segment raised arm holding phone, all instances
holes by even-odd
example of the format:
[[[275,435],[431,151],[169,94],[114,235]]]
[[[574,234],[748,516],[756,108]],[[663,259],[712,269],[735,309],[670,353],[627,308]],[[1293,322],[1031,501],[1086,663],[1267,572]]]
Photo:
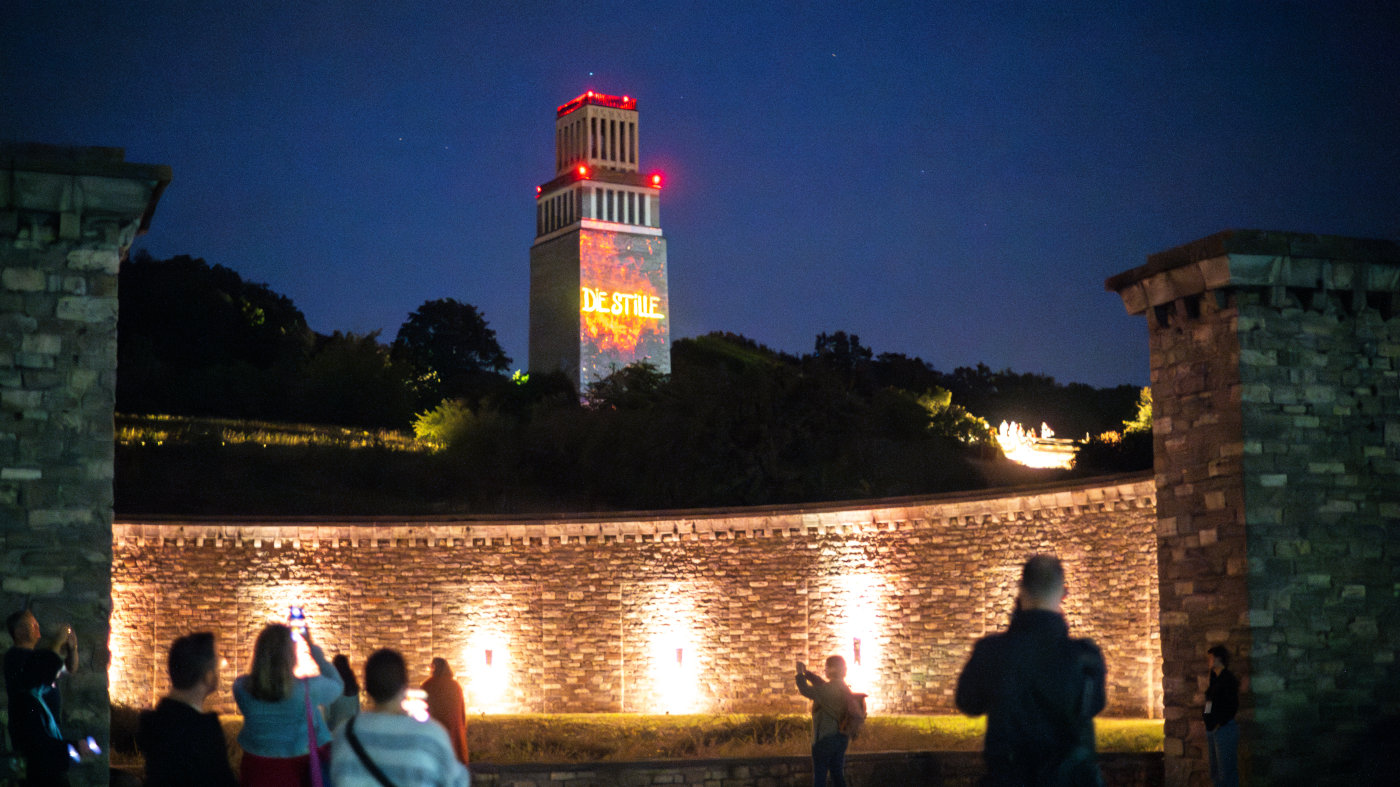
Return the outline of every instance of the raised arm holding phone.
[[[816,787],[825,787],[828,776],[835,787],[845,787],[844,761],[850,738],[840,727],[850,699],[854,695],[845,682],[847,667],[844,657],[833,655],[826,659],[824,670],[826,676],[825,680],[806,669],[805,663],[796,661],[796,682],[799,693],[811,700],[812,734],[811,756]]]
[[[305,787],[311,784],[311,751],[308,732],[306,692],[310,693],[316,749],[322,762],[328,759],[331,733],[317,706],[328,705],[342,693],[343,683],[337,671],[314,641],[303,616],[297,629],[283,624],[270,624],[263,629],[255,644],[253,661],[248,673],[237,678],[233,686],[234,699],[245,720],[238,739],[244,753],[240,774],[240,782],[247,787]],[[304,643],[315,666],[315,672],[300,681],[296,677],[298,639]]]
[[[32,612],[26,609],[8,616],[7,625],[14,644],[4,655],[4,672],[9,702],[9,730],[12,742],[26,761],[28,783],[36,787],[68,784],[67,771],[72,764],[91,760],[101,755],[94,740],[72,741],[64,739],[59,727],[61,714],[58,678],[65,672],[76,671],[78,664],[77,639],[70,625],[61,626],[47,639],[42,637],[38,622]]]

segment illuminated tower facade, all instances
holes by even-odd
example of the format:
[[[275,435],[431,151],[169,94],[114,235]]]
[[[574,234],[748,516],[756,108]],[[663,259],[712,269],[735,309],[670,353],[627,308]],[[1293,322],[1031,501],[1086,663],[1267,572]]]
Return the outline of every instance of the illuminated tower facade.
[[[664,372],[670,372],[669,313],[665,242],[660,225],[660,176],[639,173],[638,118],[636,99],[588,92],[557,108],[555,134],[556,177],[536,189],[536,238],[531,248],[529,369],[537,372],[563,370],[582,391],[591,383],[631,363],[647,360]]]

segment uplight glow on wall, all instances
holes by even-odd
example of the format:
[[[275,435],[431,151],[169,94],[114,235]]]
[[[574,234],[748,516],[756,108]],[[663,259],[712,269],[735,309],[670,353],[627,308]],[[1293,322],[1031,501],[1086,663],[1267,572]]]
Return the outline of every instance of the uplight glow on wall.
[[[699,687],[701,676],[700,629],[698,617],[691,595],[695,590],[675,581],[642,587],[651,590],[651,597],[643,604],[645,624],[642,633],[644,650],[632,667],[643,677],[642,685],[648,687],[625,710],[647,713],[687,713],[703,711]]]
[[[514,704],[510,702],[511,664],[509,640],[504,631],[490,630],[475,630],[468,637],[468,642],[461,655],[459,663],[465,666],[465,676],[468,713],[502,713],[515,711]]]
[[[887,637],[880,608],[886,583],[881,575],[874,574],[857,574],[837,577],[832,609],[836,616],[835,627],[837,651],[847,662],[847,682],[855,691],[869,694],[867,709],[872,712],[878,708],[880,666]]]
[[[664,372],[669,370],[669,307],[665,274],[664,240],[651,236],[600,230],[582,230],[580,234],[580,355],[582,380],[595,380],[636,361],[650,359]]]
[[[150,635],[140,636],[143,631],[151,626],[152,613],[136,603],[122,604],[113,603],[110,621],[108,680],[110,698],[114,704],[141,707],[151,703],[152,691],[143,691],[126,678],[137,671],[136,648],[129,648],[127,642],[132,641],[150,640]],[[139,587],[113,582],[112,593],[114,599],[136,599],[140,597]],[[151,681],[157,685],[164,686],[166,681]]]

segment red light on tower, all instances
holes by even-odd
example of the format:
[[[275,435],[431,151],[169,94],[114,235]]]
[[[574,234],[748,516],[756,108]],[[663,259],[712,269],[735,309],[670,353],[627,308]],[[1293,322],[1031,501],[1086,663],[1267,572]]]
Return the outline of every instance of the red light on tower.
[[[659,189],[662,183],[662,178],[659,173],[651,174],[650,181],[650,186]]]
[[[588,167],[584,165],[581,165],[577,168],[578,174],[581,178],[586,178],[589,176],[589,172]]]
[[[537,185],[536,190],[536,197],[537,201],[541,196],[542,194],[542,187]]]

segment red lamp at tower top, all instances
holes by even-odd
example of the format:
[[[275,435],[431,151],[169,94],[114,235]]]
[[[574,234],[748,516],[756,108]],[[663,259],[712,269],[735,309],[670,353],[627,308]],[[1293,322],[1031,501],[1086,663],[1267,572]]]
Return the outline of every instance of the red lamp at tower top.
[[[585,105],[590,104],[612,108],[635,111],[637,107],[636,99],[629,96],[615,96],[592,91],[588,91],[558,107],[557,112],[557,117],[563,117]]]

